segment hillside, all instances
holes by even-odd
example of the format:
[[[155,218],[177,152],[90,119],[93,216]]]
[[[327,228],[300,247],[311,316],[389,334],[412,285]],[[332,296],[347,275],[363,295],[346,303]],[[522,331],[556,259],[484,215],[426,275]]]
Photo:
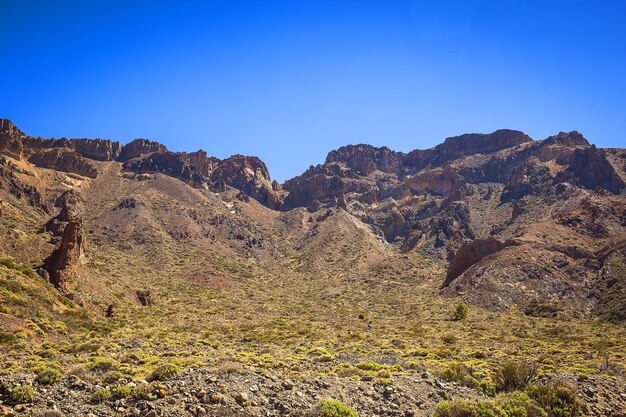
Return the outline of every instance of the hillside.
[[[45,139],[28,136],[6,119],[0,119],[0,406],[5,414],[52,415],[310,415],[322,399],[335,399],[355,408],[359,415],[431,416],[442,402],[457,399],[504,403],[527,388],[527,403],[540,404],[531,388],[506,386],[499,377],[508,363],[532,368],[531,384],[541,387],[557,382],[576,395],[592,417],[626,414],[626,149],[597,149],[578,132],[561,133],[539,141],[513,129],[451,137],[434,148],[403,153],[367,145],[349,145],[330,152],[325,162],[282,184],[272,181],[265,163],[253,156],[235,155],[222,161],[203,152],[175,152],[156,142],[141,138],[126,144],[102,139]],[[17,399],[11,392],[21,386],[33,386],[32,398]],[[467,317],[452,317],[461,300],[469,306]]]

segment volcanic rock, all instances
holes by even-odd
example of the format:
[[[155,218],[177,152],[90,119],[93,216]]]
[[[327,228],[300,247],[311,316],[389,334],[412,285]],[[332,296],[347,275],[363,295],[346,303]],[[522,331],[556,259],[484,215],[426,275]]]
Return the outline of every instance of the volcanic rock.
[[[78,153],[69,149],[57,148],[48,150],[39,150],[30,156],[29,161],[37,166],[45,168],[54,169],[61,171],[73,173],[92,178],[97,178],[97,170],[85,159]]]
[[[68,209],[66,213],[68,221],[64,229],[60,244],[44,262],[42,267],[48,274],[50,282],[57,288],[65,292],[69,292],[71,284],[76,274],[79,262],[83,255],[86,243],[85,234],[81,219],[75,211]]]

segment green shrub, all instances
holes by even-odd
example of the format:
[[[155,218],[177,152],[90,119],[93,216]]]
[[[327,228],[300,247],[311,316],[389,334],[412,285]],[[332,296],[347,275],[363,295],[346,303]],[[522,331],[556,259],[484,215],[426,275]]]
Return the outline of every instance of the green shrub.
[[[497,406],[495,402],[490,401],[482,402],[477,402],[459,399],[452,402],[442,402],[435,408],[434,417],[510,417],[502,413],[502,410]]]
[[[180,372],[180,369],[176,365],[167,363],[169,364],[164,364],[158,367],[148,376],[147,381],[157,381],[157,380],[161,381],[166,380],[174,376]]]
[[[467,318],[469,311],[469,307],[465,302],[461,301],[455,308],[453,312],[453,319],[456,320],[463,320]]]
[[[106,383],[113,383],[121,379],[123,376],[122,372],[118,371],[111,371],[104,376],[103,381]]]
[[[17,342],[17,338],[13,333],[2,331],[0,331],[0,344],[4,344],[9,345],[14,344]]]
[[[100,403],[104,402],[108,400],[112,397],[112,392],[108,389],[99,389],[94,392],[94,393],[92,397],[92,402],[95,403]]]
[[[111,387],[111,391],[112,395],[115,399],[121,399],[126,398],[130,396],[132,392],[132,390],[130,387],[118,385],[119,386],[115,386]]]
[[[93,359],[93,360],[90,366],[91,370],[99,372],[108,372],[119,369],[117,362],[112,359],[108,358],[101,357],[97,357]]]
[[[371,361],[364,361],[360,362],[355,366],[358,368],[365,371],[370,371],[375,372],[381,369],[382,367],[383,366],[378,363],[370,360]]]
[[[462,382],[466,376],[470,376],[473,374],[473,370],[465,364],[459,363],[450,363],[446,369],[442,372],[441,377],[445,380],[451,382]]]
[[[583,401],[579,398],[573,390],[563,385],[557,384],[551,384],[542,386],[530,386],[527,390],[529,396],[536,401],[536,403],[549,412],[549,417],[583,417],[588,411],[586,406]]]
[[[496,395],[496,386],[494,382],[489,378],[484,378],[486,379],[482,379],[479,383],[479,389],[485,394],[492,397]]]
[[[14,387],[10,392],[9,395],[10,400],[15,403],[23,403],[27,402],[31,400],[33,396],[33,390],[32,386],[28,385],[22,385]]]
[[[501,394],[494,400],[488,401],[467,400],[459,399],[452,402],[443,402],[438,405],[433,417],[584,417],[588,409],[572,390],[562,385],[554,385],[530,386],[524,391]]]
[[[61,376],[61,372],[58,369],[45,367],[37,372],[37,381],[43,384],[51,384],[59,380]]]
[[[530,362],[519,362],[509,361],[501,365],[494,374],[492,378],[498,391],[524,389],[537,374],[537,364]]]
[[[357,417],[357,414],[355,410],[345,405],[338,401],[334,400],[323,400],[319,405],[319,410],[318,417]]]
[[[144,384],[146,383],[138,385],[132,390],[131,395],[133,398],[142,400],[146,400],[150,399],[151,395],[152,394],[154,390],[154,386],[151,384]]]

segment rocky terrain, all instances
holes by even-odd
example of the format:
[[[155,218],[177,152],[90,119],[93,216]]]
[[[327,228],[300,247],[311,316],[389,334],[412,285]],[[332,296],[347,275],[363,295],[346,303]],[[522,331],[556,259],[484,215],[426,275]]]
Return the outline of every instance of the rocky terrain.
[[[0,353],[0,406],[5,415],[323,415],[323,400],[337,400],[364,415],[451,415],[456,399],[509,409],[508,402],[524,394],[527,416],[531,406],[555,412],[533,388],[562,384],[561,398],[579,399],[588,416],[626,416],[625,367],[626,353],[626,150],[596,148],[578,132],[561,133],[539,141],[513,129],[451,137],[435,148],[404,153],[368,145],[349,145],[330,152],[324,162],[281,184],[272,180],[265,164],[257,157],[238,155],[222,160],[202,152],[174,152],[155,141],[140,138],[126,144],[103,139],[45,139],[28,136],[7,119],[0,119]],[[522,386],[503,383],[501,375],[511,366],[530,375]]]

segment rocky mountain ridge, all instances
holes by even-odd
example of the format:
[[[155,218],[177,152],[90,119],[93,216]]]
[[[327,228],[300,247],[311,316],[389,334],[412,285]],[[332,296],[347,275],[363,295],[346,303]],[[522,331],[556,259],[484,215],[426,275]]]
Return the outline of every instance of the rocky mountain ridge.
[[[335,399],[355,408],[360,415],[430,415],[456,398],[492,403],[531,394],[497,385],[500,373],[510,365],[536,373],[531,383],[549,387],[557,380],[571,401],[584,400],[591,416],[621,415],[625,392],[613,388],[623,386],[626,312],[626,150],[596,148],[577,132],[561,133],[538,142],[515,130],[450,137],[437,147],[405,153],[363,144],[346,146],[330,152],[324,162],[281,184],[271,180],[266,164],[254,156],[235,155],[222,161],[204,152],[173,152],[157,142],[140,138],[127,144],[97,139],[44,139],[27,136],[7,120],[0,120],[0,403],[2,414],[63,415],[310,415],[323,399]]]
[[[10,191],[17,195],[24,195],[46,212],[52,211],[52,205],[32,186],[21,184],[15,173],[20,160],[36,166],[94,179],[103,174],[98,163],[116,162],[124,174],[139,180],[146,176],[160,174],[175,178],[196,189],[219,193],[234,192],[239,200],[253,199],[270,209],[283,214],[304,207],[309,213],[343,210],[369,227],[374,236],[404,252],[418,252],[447,264],[448,273],[442,284],[442,294],[462,294],[469,302],[496,310],[540,304],[553,304],[585,314],[595,309],[599,298],[607,296],[612,304],[624,296],[624,286],[606,262],[623,249],[626,210],[624,202],[626,153],[623,149],[600,149],[591,144],[578,132],[561,133],[537,142],[518,130],[499,130],[490,134],[469,134],[448,138],[435,148],[404,153],[368,145],[349,145],[330,152],[325,162],[282,184],[272,181],[267,167],[258,157],[237,155],[223,160],[209,156],[202,150],[190,153],[169,151],[164,145],[145,139],[138,139],[126,144],[100,139],[44,139],[27,136],[5,118],[0,123],[0,153],[17,162],[6,163],[1,172]],[[77,261],[82,243],[80,220],[75,213],[65,227],[59,248],[46,261],[43,267],[56,287],[64,288],[63,272]],[[246,231],[241,236],[253,247],[273,238]],[[621,285],[604,288],[607,278],[609,283],[617,279]],[[196,232],[176,231],[179,236],[191,236]],[[510,287],[512,280],[520,285]]]

